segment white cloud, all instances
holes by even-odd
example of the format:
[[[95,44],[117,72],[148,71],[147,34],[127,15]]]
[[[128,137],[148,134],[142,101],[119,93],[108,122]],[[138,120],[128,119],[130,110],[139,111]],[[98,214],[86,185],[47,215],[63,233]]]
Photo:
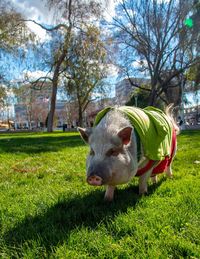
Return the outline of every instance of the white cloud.
[[[44,1],[38,0],[11,0],[11,2],[17,11],[23,14],[23,16],[27,19],[34,20],[39,23],[50,25],[51,25],[55,24],[55,20],[53,15],[53,11],[48,9],[47,0],[42,0]],[[104,16],[107,21],[110,22],[115,14],[115,8],[116,4],[118,4],[120,0],[106,0],[104,6]],[[27,26],[36,34],[41,41],[44,41],[48,39],[48,34],[39,26],[31,22],[27,22]]]
[[[22,75],[22,79],[23,78],[27,77],[30,81],[33,80],[35,80],[41,77],[45,77],[46,76],[50,77],[52,75],[48,74],[47,76],[47,72],[39,70],[33,71],[29,71],[25,70]]]
[[[117,5],[121,3],[121,4],[123,3],[122,0],[109,0],[105,1],[105,10],[104,15],[105,19],[109,22],[111,22],[113,17],[116,15],[116,11],[115,9]],[[170,0],[165,0],[168,1]]]
[[[43,23],[50,24],[52,23],[53,15],[52,13],[47,6],[47,2],[46,1],[36,0],[28,0],[30,1],[24,0],[11,0],[13,4],[14,7],[28,19],[33,19],[37,21]]]
[[[38,25],[30,21],[31,22],[26,22],[26,23],[30,30],[36,34],[38,39],[43,42],[49,39],[50,39],[49,35],[48,35],[44,29],[43,29]]]
[[[24,0],[11,0],[12,3],[16,10],[21,13],[24,17],[25,19],[34,20],[39,23],[46,24],[53,24],[53,14],[48,8],[45,1],[37,0],[28,0],[30,1]],[[49,39],[49,37],[45,30],[40,27],[32,22],[27,22],[27,25],[31,31],[33,31],[37,36],[39,40],[44,41]]]
[[[33,81],[39,79],[41,77],[51,77],[53,76],[52,73],[48,73],[47,75],[47,72],[40,70],[31,71],[27,70],[23,70],[23,71],[17,78],[13,79],[10,81],[13,85],[27,81],[27,82],[29,81]]]
[[[147,65],[147,61],[145,60],[136,60],[132,62],[132,66],[135,68],[142,67],[146,67]]]
[[[113,64],[109,64],[108,67],[108,72],[109,76],[117,76],[119,71],[117,66],[116,66]]]
[[[107,21],[110,22],[112,21],[112,17],[116,16],[115,15],[115,8],[116,4],[120,1],[112,0],[108,0],[110,1],[106,1],[104,16]]]
[[[142,66],[141,65],[140,61],[136,61],[136,60],[132,62],[132,66],[135,68],[140,67],[138,66]]]

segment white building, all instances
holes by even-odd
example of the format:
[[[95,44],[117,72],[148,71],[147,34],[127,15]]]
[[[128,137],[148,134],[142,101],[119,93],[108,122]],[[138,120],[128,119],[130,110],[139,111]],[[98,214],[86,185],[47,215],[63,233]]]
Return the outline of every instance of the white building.
[[[131,81],[135,84],[136,84],[140,86],[143,84],[149,84],[149,80],[148,79],[140,78],[130,78],[130,80],[129,79],[127,78],[124,79],[116,84],[115,88],[116,104],[119,105],[125,105],[130,99],[135,89],[136,91],[137,87],[133,86],[130,82],[131,79]]]
[[[186,125],[195,125],[200,124],[200,105],[195,105],[197,106],[188,107],[186,108],[185,106],[184,111],[184,121]]]
[[[48,82],[44,83],[38,82],[37,86],[33,87],[29,84],[23,85],[18,89],[18,93],[16,95],[16,104],[14,105],[15,121],[15,128],[18,129],[30,129],[44,126],[46,121],[49,109],[51,93],[51,83]]]

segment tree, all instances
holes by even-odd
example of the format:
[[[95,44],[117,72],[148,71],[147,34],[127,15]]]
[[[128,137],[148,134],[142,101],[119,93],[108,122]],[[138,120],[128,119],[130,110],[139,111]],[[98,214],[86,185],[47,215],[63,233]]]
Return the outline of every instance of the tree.
[[[137,84],[136,85],[132,79],[136,73],[144,74],[142,75],[150,78],[150,84],[151,88],[145,90],[149,91],[149,105],[157,105],[157,100],[161,99],[166,103],[171,102],[169,89],[179,88],[179,96],[182,94],[180,84],[184,72],[194,64],[198,64],[200,60],[199,53],[196,52],[196,47],[199,42],[195,37],[188,37],[192,32],[184,23],[193,5],[187,1],[181,0],[178,1],[174,0],[165,1],[145,0],[133,1],[135,0],[122,0],[118,6],[117,11],[117,15],[114,19],[115,33],[115,37],[120,45],[120,61],[121,73],[129,78],[131,84],[144,90],[146,89]]]
[[[29,40],[33,39],[34,35],[29,31],[26,25],[22,20],[22,15],[15,11],[9,2],[11,1],[2,0],[0,3],[0,60],[1,64],[0,69],[0,108],[7,118],[9,123],[9,117],[10,101],[12,92],[11,85],[9,81],[9,77],[13,72],[13,67],[17,67],[17,62],[13,62],[13,66],[9,61],[13,58],[17,59],[17,57],[23,57],[24,53],[24,48]]]
[[[0,120],[3,120],[1,121],[5,120],[5,117],[4,112],[6,109],[7,99],[8,95],[7,94],[6,87],[4,85],[0,85]]]
[[[12,113],[12,107],[11,109],[14,100],[14,96],[13,93],[12,88],[8,87],[7,85],[1,84],[0,87],[0,119],[3,121],[7,121],[7,124],[10,129],[10,125],[11,126],[10,120],[13,114]]]
[[[12,52],[16,51],[17,47],[22,47],[22,45],[26,43],[33,35],[28,30],[25,24],[22,20],[22,15],[14,10],[8,1],[1,1],[0,4],[0,51],[8,52]]]
[[[192,13],[190,17],[187,21],[187,24],[188,22],[191,30],[192,30],[192,34],[189,34],[188,37],[194,37],[197,41],[199,44],[197,44],[196,48],[196,52],[199,53],[200,49],[200,30],[199,32],[200,22],[200,0],[195,0],[194,3],[192,10]],[[189,90],[188,88],[185,90],[196,91],[200,90],[200,62],[196,64],[195,64],[189,68],[186,74],[186,77],[189,82],[191,82],[191,84],[189,86]]]
[[[34,109],[35,104],[36,100],[35,94],[34,93],[30,86],[31,85],[22,85],[21,87],[14,89],[15,94],[18,100],[18,104],[20,104],[22,105],[24,109],[23,116],[26,121],[27,119],[28,124],[28,128],[31,129],[32,129],[32,125]]]
[[[142,108],[145,108],[148,104],[149,95],[148,92],[139,88],[138,88],[134,90],[130,98],[126,104],[126,105],[130,106],[134,106]]]
[[[71,99],[77,102],[78,118],[78,122],[79,126],[82,126],[83,120],[83,114],[87,107],[90,101],[95,99],[95,91],[99,94],[104,91],[102,80],[106,75],[106,67],[105,63],[106,59],[106,52],[104,44],[100,38],[100,32],[98,28],[94,26],[86,26],[85,25],[86,29],[81,31],[78,35],[74,35],[72,46],[70,50],[70,58],[66,67],[66,71],[67,75],[70,75],[66,83],[66,89],[68,94]]]
[[[189,67],[191,68],[187,71],[186,76],[188,81],[191,82],[190,86],[188,87],[190,88],[185,90],[196,91],[200,90],[200,64],[196,64],[196,65]]]
[[[150,89],[150,85],[147,85],[146,83],[145,87],[146,87],[144,91],[143,89],[137,88],[133,91],[130,98],[126,104],[128,106],[134,106],[142,108],[144,108],[148,106],[149,98],[149,91],[146,90],[147,89],[151,90]],[[162,109],[163,108],[163,104],[162,100],[160,100],[157,102],[157,106]],[[144,83],[142,86],[144,87]]]
[[[2,85],[0,85],[0,108],[2,109],[3,108],[5,104],[5,100],[7,96],[6,88]]]
[[[54,9],[57,14],[59,18],[57,19],[58,23],[56,26],[50,27],[46,27],[34,21],[33,22],[37,24],[47,31],[53,33],[52,36],[55,41],[52,62],[49,66],[50,66],[49,72],[51,71],[53,75],[50,79],[52,82],[52,89],[51,104],[49,113],[48,118],[48,125],[47,129],[50,133],[53,129],[53,122],[55,111],[55,106],[58,87],[59,81],[64,71],[66,71],[66,66],[69,60],[69,50],[73,41],[73,36],[82,30],[82,24],[89,24],[92,19],[90,17],[99,17],[101,8],[101,4],[95,1],[91,0],[87,1],[81,0],[48,0],[49,7]]]
[[[8,1],[4,0],[0,2],[0,48],[1,60],[7,53],[14,54],[22,54],[22,50],[25,45],[29,40],[34,38],[34,36],[28,29],[25,23],[22,19],[22,15],[14,10],[13,8]],[[3,79],[3,74],[0,70],[1,74],[0,79]]]

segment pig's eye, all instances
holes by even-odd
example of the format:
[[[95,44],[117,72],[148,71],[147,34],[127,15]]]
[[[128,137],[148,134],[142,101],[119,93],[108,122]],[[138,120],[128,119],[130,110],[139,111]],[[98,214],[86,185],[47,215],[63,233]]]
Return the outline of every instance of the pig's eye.
[[[88,153],[92,156],[96,155],[95,154],[94,150],[92,149],[90,149],[90,153]]]
[[[111,149],[107,151],[106,156],[118,156],[120,152],[118,151],[120,150]]]

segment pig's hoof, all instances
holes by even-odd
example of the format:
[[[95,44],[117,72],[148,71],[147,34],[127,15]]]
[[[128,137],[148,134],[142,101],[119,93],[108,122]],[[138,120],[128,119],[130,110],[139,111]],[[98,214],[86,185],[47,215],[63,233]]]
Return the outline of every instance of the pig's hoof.
[[[153,176],[152,175],[151,180],[153,184],[157,184],[158,181],[157,176]]]
[[[146,196],[148,196],[148,192],[146,191],[142,192],[139,192],[139,196],[141,197]]]

